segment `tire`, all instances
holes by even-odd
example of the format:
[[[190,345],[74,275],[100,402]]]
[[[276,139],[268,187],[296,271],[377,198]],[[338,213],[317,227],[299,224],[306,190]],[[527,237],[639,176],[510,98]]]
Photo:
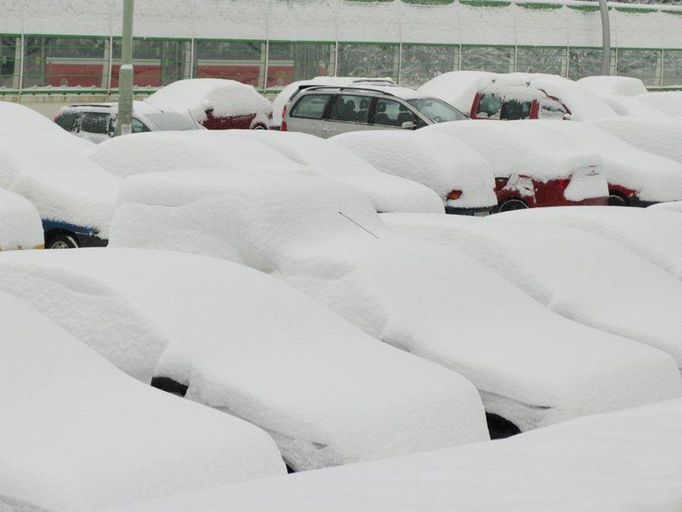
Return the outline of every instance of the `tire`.
[[[251,129],[256,130],[267,130],[267,127],[260,123],[256,125]]]
[[[505,201],[500,205],[499,205],[497,210],[499,213],[516,210],[528,209],[528,205],[519,199],[510,199]]]
[[[45,246],[46,249],[69,249],[78,248],[79,246],[75,238],[67,234],[63,233],[57,233],[48,236]]]
[[[611,206],[618,206],[622,207],[624,206],[628,206],[628,202],[625,198],[618,194],[613,192],[609,192],[608,205]]]

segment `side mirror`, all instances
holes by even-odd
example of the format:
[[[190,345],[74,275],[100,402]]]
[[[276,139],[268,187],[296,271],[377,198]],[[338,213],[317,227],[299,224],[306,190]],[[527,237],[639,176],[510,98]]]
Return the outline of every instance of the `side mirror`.
[[[402,129],[410,130],[414,130],[416,127],[415,123],[412,121],[405,121],[407,122],[403,122],[401,126]]]
[[[565,113],[563,116],[563,120],[567,120],[568,121],[572,120],[572,115],[568,113]]]

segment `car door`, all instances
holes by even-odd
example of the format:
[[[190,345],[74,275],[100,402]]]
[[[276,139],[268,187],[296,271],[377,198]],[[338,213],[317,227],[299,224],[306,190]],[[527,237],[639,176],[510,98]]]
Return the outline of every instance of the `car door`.
[[[402,124],[411,122],[413,127],[419,127],[425,124],[413,110],[408,106],[397,100],[386,98],[377,98],[374,103],[370,111],[368,128],[372,130],[397,129],[404,129]]]
[[[77,135],[95,143],[99,143],[109,139],[110,114],[102,112],[84,112],[81,116],[77,128]]]
[[[372,98],[368,96],[349,94],[336,94],[332,100],[331,107],[325,117],[322,129],[322,137],[328,138],[338,134],[349,132],[368,129],[368,123],[370,107]]]
[[[290,110],[286,113],[285,121],[286,131],[300,132],[321,137],[323,136],[322,128],[324,123],[324,115],[333,96],[332,94],[302,94],[292,106]]]

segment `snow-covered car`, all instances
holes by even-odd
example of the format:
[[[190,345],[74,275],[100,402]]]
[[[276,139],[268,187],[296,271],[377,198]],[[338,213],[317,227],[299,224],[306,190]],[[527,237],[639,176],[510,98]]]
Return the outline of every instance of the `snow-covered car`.
[[[162,393],[128,377],[74,337],[24,302],[0,292],[0,368],[0,407],[2,414],[0,427],[0,509],[9,511],[58,510],[85,512],[141,500],[248,479],[282,475],[286,471],[275,444],[265,432],[244,421]],[[90,296],[82,287],[80,293]]]
[[[387,130],[375,131],[351,132],[330,138],[331,143],[340,144],[368,162],[380,171],[420,183],[435,191],[442,198],[447,213],[485,215],[491,212],[497,205],[497,198],[495,192],[495,183],[492,167],[484,158],[468,145],[441,134]]]
[[[682,201],[676,201],[674,202],[668,202],[656,204],[649,207],[653,210],[657,210],[659,209],[669,211],[678,212],[682,212]]]
[[[284,111],[281,131],[301,132],[325,138],[342,133],[363,130],[404,129],[413,130],[437,123],[467,119],[466,115],[440,99],[405,87],[387,86],[314,86],[306,89],[300,93]]]
[[[86,157],[83,151],[77,151],[79,139],[68,134],[58,127],[53,125],[64,138],[17,136],[0,136],[0,186],[23,196],[35,205],[42,220],[46,248],[69,248],[106,245],[108,227],[115,207],[120,180]]]
[[[589,417],[523,434],[506,440],[420,454],[380,462],[306,473],[295,478],[285,477],[228,485],[120,507],[110,512],[221,512],[225,510],[238,510],[242,512],[304,512],[335,511],[373,512],[380,510],[400,512],[460,510],[465,511],[517,511],[532,512],[594,510],[605,512],[655,512],[677,510],[682,499],[682,417],[682,400],[678,399],[641,408]]]
[[[604,130],[621,139],[634,147],[677,162],[682,164],[682,147],[679,143],[682,138],[682,119],[670,119],[627,117],[618,117],[620,118],[605,119],[593,121],[593,125]]]
[[[4,251],[16,249],[38,249],[44,247],[44,236],[40,216],[34,205],[24,198],[0,187],[0,251]]]
[[[21,298],[133,377],[246,420],[266,430],[276,442],[289,468],[300,470],[382,458],[489,439],[481,400],[474,386],[460,375],[379,342],[285,283],[244,266],[213,258],[159,251],[106,248],[83,251],[20,251],[0,255],[0,289]],[[197,230],[200,224],[187,217],[173,224],[173,234],[200,247],[206,247]],[[212,246],[217,255],[227,257],[235,252],[225,253]]]
[[[677,119],[682,119],[682,91],[661,91],[657,92],[653,92],[641,95],[638,99],[650,106],[659,110],[667,115]]]
[[[236,261],[279,278],[319,300],[375,338],[446,367],[468,378],[479,390],[489,418],[492,435],[498,437],[570,419],[582,415],[625,408],[678,396],[682,391],[679,372],[672,358],[659,350],[572,322],[554,313],[491,270],[458,250],[395,235],[386,227],[367,198],[349,186],[319,177],[244,175],[192,171],[138,175],[125,181],[112,228],[111,245],[118,247],[163,247],[173,250],[211,255]],[[452,218],[461,216],[425,215],[434,218]]]
[[[607,238],[624,246],[665,270],[678,279],[682,280],[682,222],[682,216],[675,215],[662,209],[654,208],[643,210],[620,208],[586,207],[588,208],[549,208],[535,211],[526,215],[517,215],[520,221],[562,226],[592,233]],[[623,273],[626,270],[619,266],[619,272]]]
[[[100,143],[115,136],[118,108],[118,103],[103,103],[101,104],[72,105],[60,108],[54,119],[55,123],[68,132],[95,143]],[[197,129],[200,127],[184,115],[174,112],[165,112],[145,102],[135,100],[133,110],[132,133],[140,133],[152,131],[180,131]]]
[[[225,133],[224,136],[237,137],[265,144],[295,162],[308,168],[312,174],[332,179],[351,186],[363,193],[368,197],[378,212],[407,212],[444,213],[443,201],[435,191],[422,184],[380,171],[368,162],[351,151],[331,141],[303,133],[283,132],[252,132],[240,130]]]
[[[565,140],[586,150],[600,155],[602,161],[604,174],[608,183],[609,197],[609,204],[617,206],[646,206],[663,201],[682,200],[682,164],[678,162],[637,149],[626,142],[595,125],[584,123],[563,123],[548,121],[542,123],[543,127],[554,132]]]
[[[146,98],[146,102],[166,112],[175,112],[187,117],[191,121],[210,130],[245,129],[269,129],[272,118],[272,104],[258,93],[253,86],[231,80],[208,78],[199,78],[175,81]]]
[[[499,211],[551,206],[588,205],[605,205],[608,201],[608,187],[601,158],[596,152],[578,147],[572,142],[547,129],[540,124],[523,121],[491,121],[485,122],[467,121],[434,125],[424,129],[425,133],[436,133],[448,135],[471,146],[492,165],[495,178]]]
[[[618,115],[602,98],[571,80],[560,76],[538,73],[516,73],[500,74],[460,71],[456,71],[442,74],[420,87],[421,92],[439,97],[462,111],[472,113],[472,118],[503,119],[513,120],[517,119],[568,118],[581,121],[613,117]]]
[[[291,102],[301,91],[307,88],[321,85],[332,86],[350,86],[354,85],[359,86],[367,85],[372,86],[396,86],[395,81],[390,78],[348,77],[327,76],[319,76],[309,80],[297,81],[289,84],[276,96],[272,103],[273,109],[273,127],[279,128],[282,122],[284,109],[289,107]]]
[[[670,354],[682,370],[682,316],[678,313],[682,307],[682,286],[672,275],[619,244],[597,235],[552,224],[548,226],[524,221],[544,213],[541,209],[537,211],[512,212],[484,219],[448,216],[429,216],[409,214],[384,215],[384,220],[400,234],[419,240],[455,247],[507,279],[540,303],[562,316],[600,330],[614,334],[649,345]],[[635,214],[647,216],[646,210],[636,210]]]
[[[651,117],[665,118],[670,116],[655,106],[650,104],[646,99],[648,92],[642,81],[638,78],[621,76],[590,76],[578,80],[577,84],[604,99],[615,112],[622,116]]]

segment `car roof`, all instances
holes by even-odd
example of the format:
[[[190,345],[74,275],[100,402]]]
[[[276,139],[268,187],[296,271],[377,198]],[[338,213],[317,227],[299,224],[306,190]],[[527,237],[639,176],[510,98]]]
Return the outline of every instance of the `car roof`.
[[[492,93],[501,96],[511,96],[517,99],[525,99],[529,100],[538,99],[554,99],[540,89],[521,85],[497,85],[493,84],[482,89],[481,94]]]
[[[376,96],[383,95],[396,97],[405,100],[418,99],[430,97],[423,94],[413,89],[390,85],[382,86],[378,85],[364,84],[363,85],[333,86],[317,85],[305,86],[300,90],[300,95],[325,92],[343,92],[360,94],[364,94],[370,96]]]

